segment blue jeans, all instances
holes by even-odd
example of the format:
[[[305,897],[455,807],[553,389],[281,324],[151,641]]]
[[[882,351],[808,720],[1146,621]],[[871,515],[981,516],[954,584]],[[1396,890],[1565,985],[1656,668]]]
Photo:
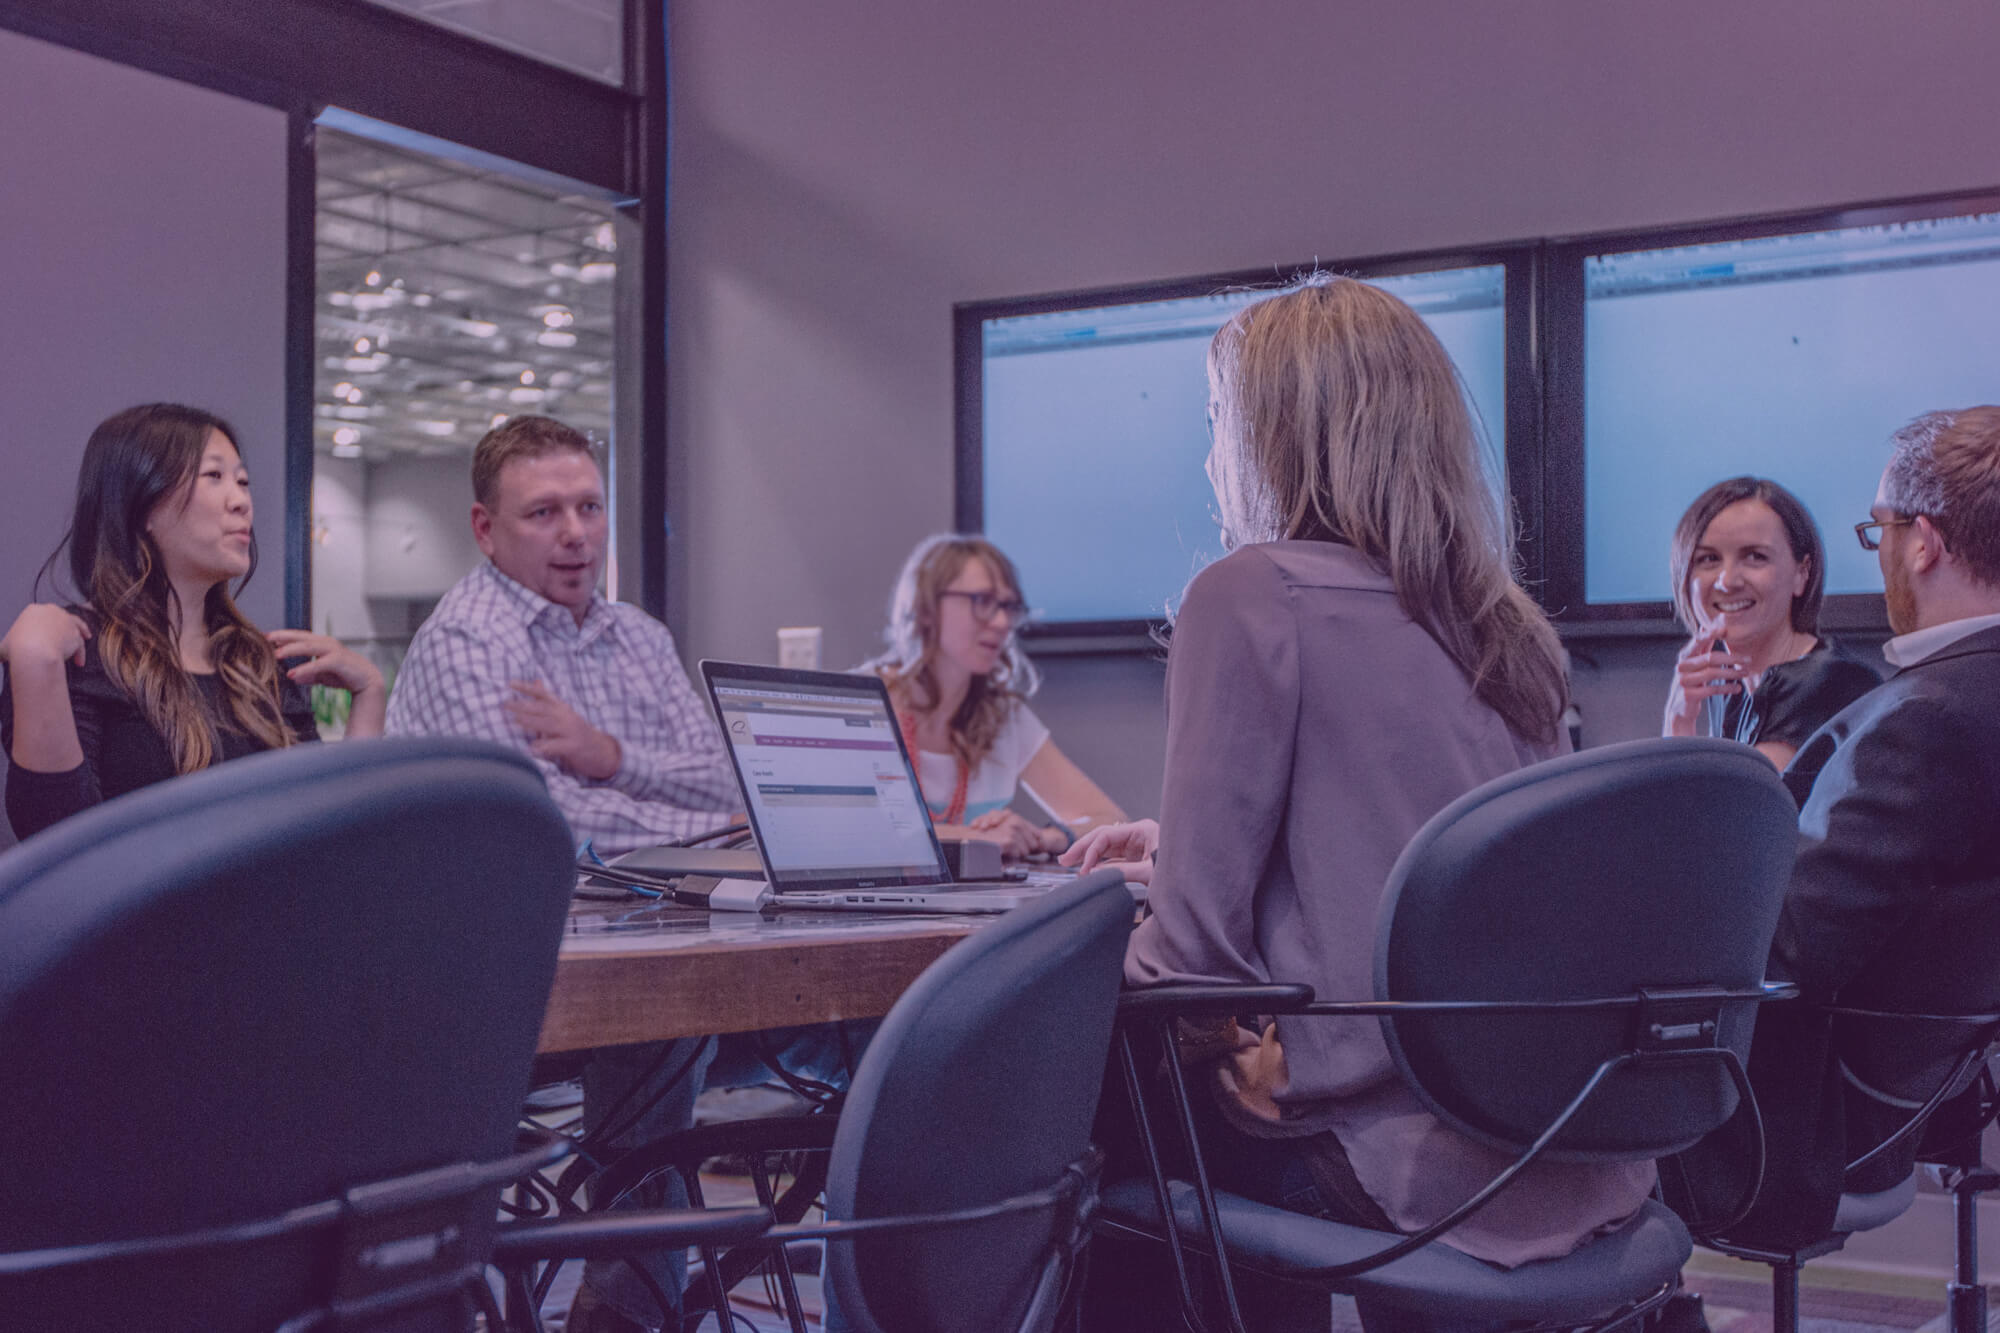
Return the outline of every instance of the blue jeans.
[[[877,1019],[599,1049],[593,1053],[583,1073],[585,1133],[596,1134],[614,1107],[621,1123],[671,1079],[673,1084],[626,1129],[610,1138],[605,1148],[610,1157],[691,1127],[695,1098],[702,1089],[754,1086],[776,1080],[760,1055],[768,1050],[788,1072],[844,1090],[851,1076],[850,1059],[856,1063],[878,1025]],[[658,1326],[662,1313],[654,1296],[624,1260],[588,1260],[583,1278],[603,1303],[648,1328]],[[676,1331],[687,1277],[684,1249],[653,1251],[637,1259],[674,1305],[664,1327]],[[677,1172],[664,1172],[628,1203],[632,1207],[682,1208],[689,1205],[685,1187]],[[846,1327],[830,1307],[822,1319],[830,1333]]]

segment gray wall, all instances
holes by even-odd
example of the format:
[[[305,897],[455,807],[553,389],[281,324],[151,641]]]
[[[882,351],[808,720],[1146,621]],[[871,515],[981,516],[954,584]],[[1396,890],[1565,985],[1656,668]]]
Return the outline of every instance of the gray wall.
[[[94,424],[115,410],[149,400],[183,400],[216,411],[237,427],[252,476],[262,566],[242,602],[255,622],[275,628],[283,613],[284,485],[285,120],[281,114],[0,30],[0,293],[0,385],[0,614],[8,624],[29,598],[34,575],[67,526],[82,446]]]
[[[0,322],[0,469],[0,603],[8,620],[28,600],[33,574],[66,527],[82,445],[94,424],[117,409],[150,400],[181,400],[217,412],[237,427],[251,473],[262,567],[242,602],[252,619],[275,628],[283,614],[284,490],[285,119],[280,113],[0,30],[0,263],[6,307]]]
[[[670,5],[674,104],[671,355],[675,616],[687,653],[772,658],[776,625],[825,624],[829,662],[853,662],[872,647],[889,581],[911,542],[951,520],[952,302],[1379,252],[1674,222],[2000,184],[1990,127],[2000,122],[2000,83],[1974,54],[2000,45],[2000,7],[1964,0],[1923,4],[1697,1],[1664,7],[1581,0],[1363,0],[1341,5],[1295,0],[1228,6],[1177,0],[951,5],[909,0],[830,6],[798,0]],[[1157,799],[1158,668],[1138,659],[1052,664],[1046,702],[1061,743],[1135,810]],[[1607,648],[1578,681],[1592,741],[1652,730],[1671,646]]]

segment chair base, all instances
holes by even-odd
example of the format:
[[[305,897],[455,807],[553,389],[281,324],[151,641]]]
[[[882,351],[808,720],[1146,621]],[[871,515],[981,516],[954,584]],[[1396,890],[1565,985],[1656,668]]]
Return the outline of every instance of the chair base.
[[[1984,1333],[1987,1328],[1988,1297],[1978,1272],[1977,1199],[1980,1193],[2000,1189],[2000,1174],[1980,1161],[1967,1168],[1946,1168],[1941,1174],[1941,1181],[1952,1193],[1954,1208],[1954,1278],[1947,1286],[1947,1333]]]
[[[1869,1194],[1843,1195],[1836,1214],[1836,1230],[1820,1240],[1788,1251],[1737,1243],[1721,1237],[1703,1237],[1700,1242],[1705,1248],[1733,1257],[1766,1264],[1772,1268],[1772,1333],[1797,1333],[1800,1318],[1799,1271],[1808,1261],[1842,1249],[1849,1234],[1884,1226],[1907,1210],[1917,1193],[1915,1172],[1889,1189]],[[1977,1333],[1985,1333],[1981,1322]]]
[[[1631,1222],[1568,1256],[1505,1270],[1482,1262],[1439,1242],[1371,1271],[1328,1283],[1313,1272],[1373,1253],[1394,1238],[1378,1232],[1303,1217],[1219,1191],[1215,1196],[1233,1270],[1323,1291],[1338,1290],[1381,1305],[1467,1321],[1556,1320],[1559,1326],[1621,1322],[1668,1299],[1692,1247],[1684,1227],[1664,1206],[1649,1201]],[[1131,1179],[1106,1188],[1092,1224],[1096,1233],[1165,1242],[1151,1183]],[[1182,1237],[1192,1251],[1208,1253],[1193,1191],[1176,1181],[1175,1208]]]

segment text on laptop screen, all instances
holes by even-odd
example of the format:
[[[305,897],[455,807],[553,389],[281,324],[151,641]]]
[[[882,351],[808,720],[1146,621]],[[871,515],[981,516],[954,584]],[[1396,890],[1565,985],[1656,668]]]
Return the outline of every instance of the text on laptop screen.
[[[852,691],[830,686],[801,690],[719,679],[713,683],[721,722],[732,748],[775,890],[790,882],[842,879],[933,882],[942,876],[928,821],[878,687],[859,682]]]

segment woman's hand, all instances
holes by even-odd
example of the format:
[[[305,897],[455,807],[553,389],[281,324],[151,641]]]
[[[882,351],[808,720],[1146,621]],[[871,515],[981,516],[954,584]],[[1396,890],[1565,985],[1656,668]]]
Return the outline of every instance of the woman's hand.
[[[69,694],[66,663],[84,664],[84,643],[91,635],[89,624],[59,606],[38,603],[24,608],[0,642],[0,662],[6,662],[12,695],[14,732],[11,759],[25,769],[46,773],[68,772],[85,763]]]
[[[348,690],[353,695],[346,733],[351,738],[381,736],[386,709],[386,691],[382,674],[372,661],[329,636],[282,628],[267,635],[279,660],[301,657],[308,659],[285,671],[289,679],[304,685],[321,684]]]
[[[1662,733],[1666,736],[1696,736],[1704,702],[1709,698],[1741,693],[1750,670],[1749,659],[1716,649],[1720,636],[1712,631],[1694,635],[1679,655],[1674,679],[1667,701]]]
[[[1071,848],[1058,858],[1061,865],[1078,866],[1080,873],[1087,873],[1102,863],[1123,863],[1127,881],[1149,883],[1153,855],[1159,844],[1159,824],[1150,818],[1135,821],[1101,826],[1082,835]]]
[[[1045,838],[1045,831],[1010,809],[998,809],[975,817],[966,826],[973,835],[999,844],[1004,859],[1019,860],[1038,852],[1050,851]]]
[[[58,605],[35,603],[23,609],[0,642],[0,661],[15,667],[54,666],[67,660],[81,666],[84,661],[84,642],[92,635],[88,623]]]

